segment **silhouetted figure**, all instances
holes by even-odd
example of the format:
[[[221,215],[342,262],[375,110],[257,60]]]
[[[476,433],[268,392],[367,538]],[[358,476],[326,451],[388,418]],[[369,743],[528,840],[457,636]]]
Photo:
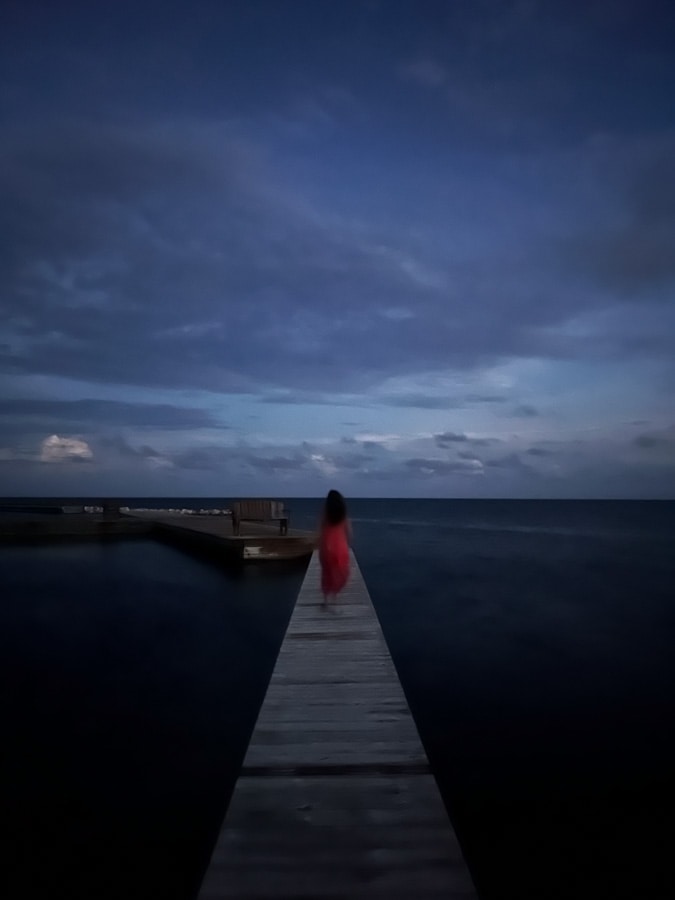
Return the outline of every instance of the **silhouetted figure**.
[[[321,584],[325,606],[345,587],[349,576],[350,566],[350,554],[351,528],[348,517],[345,499],[337,490],[330,490],[325,502],[321,523],[319,545],[319,556],[322,569]]]

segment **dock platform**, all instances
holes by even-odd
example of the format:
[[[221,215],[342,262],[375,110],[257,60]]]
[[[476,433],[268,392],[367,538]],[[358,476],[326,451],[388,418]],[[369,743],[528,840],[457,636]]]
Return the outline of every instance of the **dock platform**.
[[[391,659],[363,578],[353,555],[351,580],[334,607],[323,608],[318,555],[313,553],[228,810],[199,893],[199,900],[307,898],[360,898],[468,900],[477,896],[462,851],[445,809]]]
[[[286,534],[280,534],[278,525],[248,522],[240,535],[233,535],[232,521],[229,516],[197,515],[187,515],[158,511],[128,511],[123,516],[151,523],[154,531],[176,543],[214,552],[230,560],[244,562],[248,561],[298,559],[309,557],[314,550],[316,539],[314,533],[289,528]]]

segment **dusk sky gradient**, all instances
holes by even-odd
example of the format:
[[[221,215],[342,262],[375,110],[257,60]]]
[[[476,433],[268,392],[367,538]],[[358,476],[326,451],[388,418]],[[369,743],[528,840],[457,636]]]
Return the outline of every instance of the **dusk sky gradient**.
[[[528,0],[193,2],[44,3],[4,0],[0,24],[0,491],[4,495],[316,496],[335,486],[350,496],[491,497],[675,497],[675,3],[655,0],[557,3]]]

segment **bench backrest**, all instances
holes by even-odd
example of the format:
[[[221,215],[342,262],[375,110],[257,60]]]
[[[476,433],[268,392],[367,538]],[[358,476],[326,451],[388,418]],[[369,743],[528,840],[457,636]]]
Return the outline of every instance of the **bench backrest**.
[[[233,512],[239,518],[261,520],[279,518],[284,517],[284,506],[283,502],[275,500],[269,500],[254,499],[248,500],[235,501],[233,505]]]

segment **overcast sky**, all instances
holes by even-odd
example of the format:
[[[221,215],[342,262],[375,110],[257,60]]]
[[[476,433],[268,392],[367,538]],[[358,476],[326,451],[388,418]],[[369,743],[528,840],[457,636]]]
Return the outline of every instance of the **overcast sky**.
[[[669,0],[554,2],[487,0],[321,2],[38,2],[4,0],[0,41],[0,494],[318,495],[334,485],[351,496],[675,497],[675,5]]]

